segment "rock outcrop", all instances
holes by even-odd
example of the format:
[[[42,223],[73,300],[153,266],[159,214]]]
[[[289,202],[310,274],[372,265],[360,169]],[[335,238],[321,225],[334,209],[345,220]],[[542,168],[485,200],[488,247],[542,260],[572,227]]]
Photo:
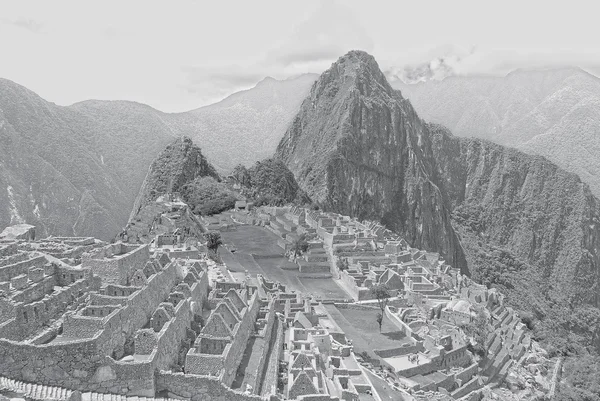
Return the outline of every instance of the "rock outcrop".
[[[136,213],[142,207],[151,202],[153,202],[160,196],[169,193],[179,193],[185,185],[193,182],[196,178],[203,177],[210,177],[221,180],[215,169],[203,155],[201,149],[193,143],[191,139],[187,137],[181,137],[168,145],[155,159],[150,167],[134,206],[132,215]]]
[[[233,171],[231,175],[240,185],[243,195],[256,201],[261,204],[282,205],[288,203],[292,203],[305,204],[311,201],[300,188],[293,174],[283,162],[278,159],[270,158],[255,163],[252,167],[248,169],[242,165],[238,165]]]

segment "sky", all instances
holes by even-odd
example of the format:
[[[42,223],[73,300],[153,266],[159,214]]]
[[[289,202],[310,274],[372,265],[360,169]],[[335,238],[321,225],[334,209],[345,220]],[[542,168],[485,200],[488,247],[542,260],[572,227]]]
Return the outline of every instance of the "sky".
[[[0,76],[25,86],[48,100],[64,106],[88,99],[120,99],[137,101],[167,112],[185,111],[215,102],[236,91],[249,88],[267,76],[284,79],[308,72],[321,73],[348,50],[359,49],[372,53],[389,79],[411,80],[440,79],[448,75],[503,75],[517,68],[541,68],[563,66],[578,66],[600,77],[600,37],[597,32],[599,7],[595,1],[571,0],[567,3],[552,0],[454,1],[304,0],[156,1],[152,0],[54,1],[0,0]]]

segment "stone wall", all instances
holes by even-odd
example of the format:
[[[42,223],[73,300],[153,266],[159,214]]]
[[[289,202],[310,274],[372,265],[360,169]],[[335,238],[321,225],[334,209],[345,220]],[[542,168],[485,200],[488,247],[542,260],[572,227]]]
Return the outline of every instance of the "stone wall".
[[[277,335],[277,332],[273,332],[274,323],[277,318],[275,312],[275,299],[271,299],[268,305],[268,311],[266,317],[267,322],[266,322],[264,330],[264,343],[265,345],[255,372],[253,382],[249,383],[252,387],[254,391],[258,391],[263,380],[263,374],[265,369],[265,363],[268,363],[267,359],[269,354],[271,344],[275,344],[276,341],[271,341],[272,337]]]
[[[478,389],[481,385],[481,383],[478,377],[475,377],[458,389],[451,393],[451,396],[456,399],[460,398]]]
[[[82,268],[88,268],[96,275],[102,277],[103,284],[129,285],[129,279],[133,273],[139,269],[143,269],[144,265],[149,259],[149,245],[133,246],[125,245],[121,243],[117,243],[104,247],[92,254],[86,254],[82,256]]]
[[[93,337],[75,341],[55,342],[39,345],[16,342],[0,338],[0,375],[14,379],[65,387],[71,389],[90,391],[115,391],[123,393],[131,391],[130,386],[138,386],[148,389],[153,382],[154,364],[150,362],[132,368],[130,364],[116,362],[109,357],[115,349],[122,348],[126,338],[130,336],[147,322],[151,314],[168,295],[170,290],[178,279],[177,267],[172,262],[161,272],[152,276],[144,289],[137,292],[129,299],[127,306],[115,311],[103,319],[97,319],[80,316],[67,317],[63,326],[63,336],[68,338],[70,333],[77,336],[85,335],[85,331],[94,332]]]
[[[271,393],[273,388],[277,388],[277,383],[279,371],[279,367],[278,362],[281,358],[283,351],[283,344],[285,340],[283,323],[277,318],[274,322],[274,327],[275,333],[272,334],[276,336],[269,360],[264,362],[268,365],[261,383],[261,395],[267,395]]]
[[[0,268],[0,282],[6,281],[10,281],[11,278],[18,276],[22,274],[27,274],[28,270],[32,267],[39,268],[43,267],[47,262],[45,256],[36,256],[36,257],[5,266]]]
[[[94,317],[78,315],[66,315],[63,327],[63,336],[75,338],[88,339],[94,338],[104,327],[103,319],[99,317]]]
[[[237,328],[233,340],[230,344],[230,348],[225,357],[224,364],[224,371],[222,379],[224,384],[230,386],[235,377],[244,352],[248,342],[249,337],[254,328],[254,324],[257,318],[258,313],[260,309],[260,301],[258,297],[258,292],[255,292],[248,304],[247,310]]]
[[[71,304],[78,304],[83,301],[89,287],[89,282],[85,279],[79,280],[67,287],[61,287],[59,290],[52,292],[52,284],[54,284],[54,279],[52,276],[39,283],[40,291],[45,290],[51,295],[45,295],[45,293],[38,294],[39,301],[29,302],[31,299],[26,300],[30,303],[20,303],[15,305],[15,312],[16,324],[19,328],[18,336],[4,336],[6,338],[18,341],[22,340],[46,324],[50,320],[60,317],[67,309]]]

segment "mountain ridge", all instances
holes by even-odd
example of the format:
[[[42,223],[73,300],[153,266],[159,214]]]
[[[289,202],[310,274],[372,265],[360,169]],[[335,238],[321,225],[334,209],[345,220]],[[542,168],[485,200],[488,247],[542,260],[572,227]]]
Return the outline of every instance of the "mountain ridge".
[[[514,71],[504,77],[477,78],[473,77],[449,77],[441,81],[409,85],[398,83],[394,85],[408,98],[420,114],[427,120],[447,126],[456,135],[466,137],[471,136],[491,140],[500,144],[515,147],[528,153],[542,155],[567,170],[576,173],[589,184],[595,196],[600,196],[600,164],[594,155],[600,147],[600,78],[578,67],[566,67],[541,70],[524,71],[520,70]]]

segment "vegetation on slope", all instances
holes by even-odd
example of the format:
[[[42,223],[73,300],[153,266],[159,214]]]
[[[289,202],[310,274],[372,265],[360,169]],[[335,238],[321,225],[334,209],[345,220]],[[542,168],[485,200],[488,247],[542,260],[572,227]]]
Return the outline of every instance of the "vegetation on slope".
[[[158,156],[153,162],[143,187],[140,194],[141,206],[154,201],[161,195],[168,193],[180,192],[186,184],[192,182],[197,178],[207,176],[220,179],[214,168],[203,155],[200,148],[194,144],[190,138],[186,137],[182,137],[169,144]]]
[[[11,81],[0,79],[0,227],[24,221],[37,226],[38,236],[55,235],[93,236],[106,240],[112,238],[126,223],[132,205],[149,166],[156,155],[173,137],[173,133],[155,114],[155,109],[132,102],[85,102],[66,107],[59,106],[46,101],[27,89]]]
[[[600,196],[600,159],[596,156],[600,145],[598,130],[600,123],[600,79],[578,68],[557,68],[541,70],[517,70],[504,77],[477,77],[459,76],[449,77],[441,81],[430,81],[412,85],[397,82],[393,84],[410,100],[421,117],[429,121],[442,124],[459,136],[487,139],[507,146],[516,147],[529,153],[542,155],[568,171],[578,174],[584,182],[588,183],[596,196]]]
[[[257,206],[266,204],[280,206],[288,203],[305,204],[311,203],[309,197],[301,190],[292,173],[282,161],[278,159],[272,158],[261,161],[255,163],[255,165],[248,169],[242,165],[238,165],[233,171],[231,175],[242,187],[242,192],[245,196],[254,200]]]
[[[238,199],[237,195],[225,184],[214,179],[212,176],[197,177],[195,180],[184,185],[181,189],[181,194],[184,200],[192,209],[194,213],[201,215],[210,215],[220,213],[224,211],[232,209]]]

